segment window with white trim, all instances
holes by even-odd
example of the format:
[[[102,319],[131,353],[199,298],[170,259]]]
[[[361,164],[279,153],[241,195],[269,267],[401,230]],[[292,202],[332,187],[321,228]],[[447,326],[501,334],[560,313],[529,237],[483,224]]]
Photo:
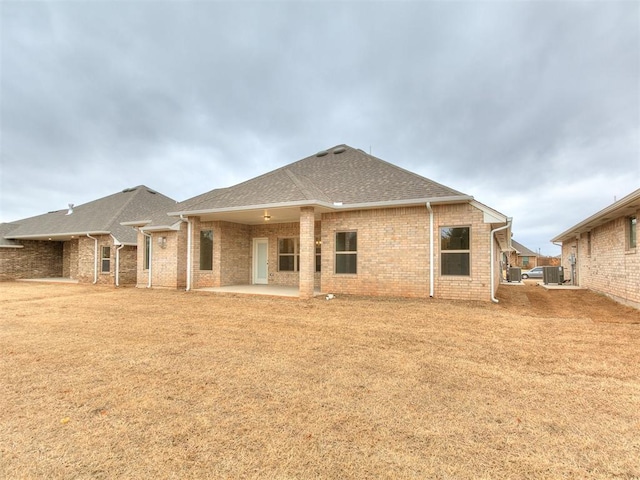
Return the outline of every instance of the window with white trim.
[[[346,231],[342,232],[336,232],[335,249],[335,274],[357,274],[357,232],[353,231]]]
[[[637,242],[637,216],[633,216],[628,218],[627,228],[628,230],[628,249],[636,248]]]
[[[151,239],[150,237],[145,235],[144,238],[144,252],[143,269],[148,271],[150,264]]]
[[[440,229],[441,245],[441,275],[446,276],[470,276],[470,227],[444,227]]]
[[[295,272],[299,271],[299,238],[290,237],[292,238],[282,238],[278,239],[278,271],[284,271]]]
[[[104,273],[109,273],[110,271],[110,262],[111,258],[110,256],[111,254],[111,250],[110,246],[102,246],[101,249],[101,272]]]

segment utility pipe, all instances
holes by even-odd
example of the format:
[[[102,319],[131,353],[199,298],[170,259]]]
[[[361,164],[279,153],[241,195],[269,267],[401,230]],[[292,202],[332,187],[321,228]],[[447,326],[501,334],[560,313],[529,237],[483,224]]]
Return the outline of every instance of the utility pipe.
[[[495,303],[499,303],[499,301],[494,295],[494,236],[496,232],[507,229],[511,226],[512,218],[508,216],[507,220],[507,224],[501,227],[499,227],[491,231],[490,236],[490,286],[491,300]]]
[[[433,255],[434,247],[433,224],[434,218],[433,211],[430,202],[426,202],[426,207],[429,212],[429,232],[430,244],[429,248],[430,282],[430,287],[429,294],[432,299],[434,296],[434,259]]]
[[[188,218],[185,219],[181,213],[180,218],[182,221],[187,223],[187,261],[186,286],[185,291],[190,291],[191,287],[192,265],[191,267],[192,247],[192,225]]]
[[[86,236],[89,238],[94,240],[94,279],[93,284],[96,284],[98,279],[98,239],[94,237],[87,233]]]

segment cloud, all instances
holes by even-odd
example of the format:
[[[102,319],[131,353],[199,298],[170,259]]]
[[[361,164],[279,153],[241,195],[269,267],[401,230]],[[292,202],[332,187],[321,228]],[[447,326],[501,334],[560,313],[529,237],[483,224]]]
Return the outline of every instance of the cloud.
[[[542,242],[535,232],[562,231],[565,225],[593,213],[590,209],[605,198],[628,193],[640,185],[640,6],[632,2],[265,2],[3,2],[1,9],[0,123],[2,128],[0,220],[12,220],[67,205],[69,198],[90,200],[142,183],[179,200],[250,178],[335,144],[346,143],[469,194],[513,217],[526,236],[518,241]],[[589,186],[587,198],[563,197],[567,184]],[[521,197],[539,199],[531,208],[519,204]],[[561,197],[565,210],[557,211],[551,194]]]

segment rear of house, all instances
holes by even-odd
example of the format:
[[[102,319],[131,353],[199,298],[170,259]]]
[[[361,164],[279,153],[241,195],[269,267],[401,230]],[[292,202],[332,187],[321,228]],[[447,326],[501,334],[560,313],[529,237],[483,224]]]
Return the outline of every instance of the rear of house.
[[[637,246],[637,218],[640,211],[640,188],[625,197],[574,226],[557,236],[552,241],[562,243],[562,265],[572,278],[575,284],[605,294],[622,303],[640,308],[640,253]],[[565,278],[569,275],[565,272]]]
[[[174,209],[149,219],[132,220],[124,223],[138,229],[138,286],[194,289],[235,285],[266,284],[296,287],[301,298],[308,298],[319,292],[341,294],[492,300],[500,280],[502,252],[510,250],[510,219],[464,194],[345,145],[338,145],[235,186],[211,191],[180,203]]]

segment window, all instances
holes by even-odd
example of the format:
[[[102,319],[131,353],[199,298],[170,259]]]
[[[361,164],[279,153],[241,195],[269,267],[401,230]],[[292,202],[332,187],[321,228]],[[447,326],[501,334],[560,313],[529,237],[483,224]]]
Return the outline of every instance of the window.
[[[527,256],[523,256],[522,259],[522,266],[524,267],[528,267],[529,265],[529,257]]]
[[[151,239],[150,237],[145,235],[144,238],[144,267],[143,265],[144,270],[148,270],[150,265],[150,261]]]
[[[322,242],[320,237],[316,237],[315,240],[315,272],[321,272],[321,248]]]
[[[446,227],[441,229],[441,275],[470,275],[470,227]]]
[[[637,242],[637,218],[635,216],[628,218],[628,241],[629,249],[636,248]]]
[[[278,271],[284,271],[297,272],[299,269],[299,238],[283,238],[278,240]]]
[[[336,235],[335,258],[335,274],[357,274],[357,232],[351,232],[337,232]]]
[[[104,273],[109,273],[110,271],[110,252],[111,250],[109,246],[102,246],[101,251],[101,272]]]
[[[200,230],[200,270],[212,270],[213,264],[213,230]]]

